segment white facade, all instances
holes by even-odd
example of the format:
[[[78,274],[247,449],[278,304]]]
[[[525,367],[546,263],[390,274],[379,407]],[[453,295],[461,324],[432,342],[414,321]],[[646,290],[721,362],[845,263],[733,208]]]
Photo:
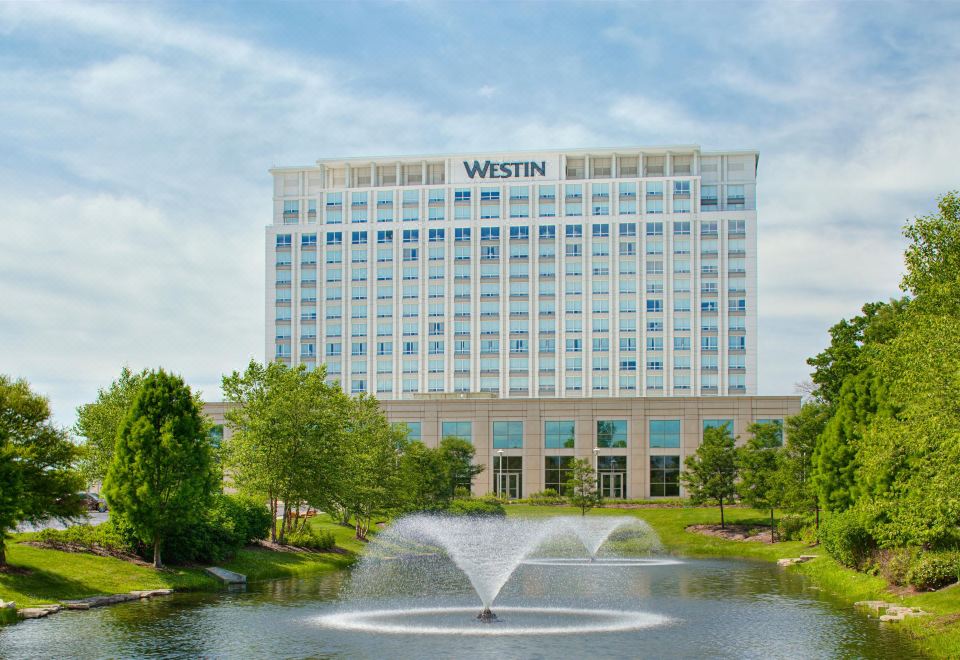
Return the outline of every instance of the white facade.
[[[274,168],[274,217],[266,232],[266,358],[313,366],[325,362],[331,379],[339,379],[348,392],[368,391],[385,400],[413,398],[416,393],[489,391],[501,397],[546,397],[751,395],[757,392],[756,193],[757,152],[702,152],[696,145],[664,148],[630,148],[449,155],[318,161],[317,166]]]

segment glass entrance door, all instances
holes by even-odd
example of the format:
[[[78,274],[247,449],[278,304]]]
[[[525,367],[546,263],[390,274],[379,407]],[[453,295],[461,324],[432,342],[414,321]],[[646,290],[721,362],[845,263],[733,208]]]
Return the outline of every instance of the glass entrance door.
[[[624,499],[626,496],[626,472],[602,472],[599,474],[600,486],[600,493],[603,498],[614,499]]]
[[[505,494],[508,499],[519,499],[521,496],[521,474],[513,472],[506,472],[499,475],[500,482],[497,491],[500,493]]]

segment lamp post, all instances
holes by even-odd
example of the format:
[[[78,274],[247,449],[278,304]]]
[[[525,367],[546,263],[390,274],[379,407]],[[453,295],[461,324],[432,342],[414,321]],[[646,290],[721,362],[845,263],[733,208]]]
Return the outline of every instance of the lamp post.
[[[497,480],[496,489],[495,489],[498,495],[502,495],[502,467],[503,449],[497,450],[498,460]]]
[[[598,467],[599,467],[598,462],[600,448],[594,446],[593,450],[594,464],[595,476],[597,480],[597,486],[599,491],[601,487],[600,478]]]

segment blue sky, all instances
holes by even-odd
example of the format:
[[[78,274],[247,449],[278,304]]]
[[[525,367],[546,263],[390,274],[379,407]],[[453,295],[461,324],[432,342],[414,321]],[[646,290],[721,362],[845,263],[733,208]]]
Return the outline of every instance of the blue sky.
[[[784,394],[809,375],[804,359],[822,348],[832,322],[855,313],[863,302],[897,295],[903,242],[899,231],[908,218],[932,211],[936,195],[957,187],[960,134],[960,3],[943,3],[352,3],[208,3],[66,4],[0,3],[0,372],[25,377],[51,399],[58,422],[71,425],[75,406],[89,400],[127,364],[135,369],[162,365],[180,373],[210,398],[219,398],[219,375],[263,356],[263,226],[270,220],[270,166],[310,164],[319,157],[458,151],[700,143],[705,149],[759,148],[760,288],[760,393]]]

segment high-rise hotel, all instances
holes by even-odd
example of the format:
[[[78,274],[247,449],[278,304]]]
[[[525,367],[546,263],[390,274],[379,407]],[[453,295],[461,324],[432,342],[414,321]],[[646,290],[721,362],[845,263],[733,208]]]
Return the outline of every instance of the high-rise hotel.
[[[467,437],[477,445],[479,459],[492,462],[478,490],[502,489],[515,496],[558,485],[572,456],[593,456],[600,470],[620,475],[605,485],[609,496],[675,495],[677,462],[698,443],[704,425],[729,422],[739,435],[757,419],[781,419],[800,405],[796,397],[757,397],[757,151],[704,152],[696,146],[324,159],[312,166],[273,168],[274,216],[266,231],[266,358],[314,367],[322,362],[347,392],[373,392],[393,417],[430,445],[446,434]]]

